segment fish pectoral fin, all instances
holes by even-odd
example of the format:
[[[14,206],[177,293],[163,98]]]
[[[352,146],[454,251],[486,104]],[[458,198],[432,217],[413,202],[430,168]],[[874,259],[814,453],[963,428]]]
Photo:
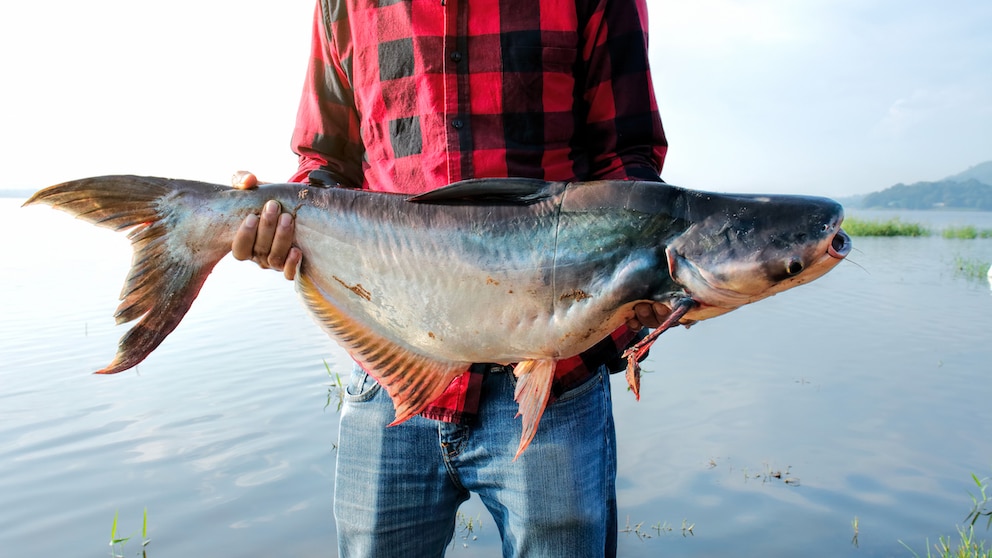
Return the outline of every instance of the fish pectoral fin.
[[[439,397],[453,380],[468,370],[471,363],[452,362],[435,359],[406,348],[377,334],[372,328],[347,314],[329,301],[311,275],[310,269],[304,260],[297,276],[298,290],[303,301],[319,325],[339,343],[360,366],[375,378],[392,398],[396,415],[390,426],[398,424],[418,414]]]
[[[422,203],[446,204],[469,203],[477,205],[491,204],[496,205],[528,205],[542,201],[551,197],[550,182],[537,179],[516,178],[499,180],[485,179],[474,179],[457,182],[450,185],[408,198],[407,201]]]
[[[522,416],[522,432],[520,444],[514,460],[519,457],[532,441],[536,433],[538,425],[548,402],[557,361],[553,359],[541,359],[519,362],[514,369],[514,374],[517,380],[514,398],[519,406],[518,416]]]

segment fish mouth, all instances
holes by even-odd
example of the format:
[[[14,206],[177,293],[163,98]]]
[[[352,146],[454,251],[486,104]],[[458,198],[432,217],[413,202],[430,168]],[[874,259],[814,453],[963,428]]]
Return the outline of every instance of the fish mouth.
[[[852,248],[852,241],[849,235],[841,229],[838,229],[838,231],[831,240],[830,244],[828,246],[827,253],[832,257],[838,259],[844,259],[850,252]]]

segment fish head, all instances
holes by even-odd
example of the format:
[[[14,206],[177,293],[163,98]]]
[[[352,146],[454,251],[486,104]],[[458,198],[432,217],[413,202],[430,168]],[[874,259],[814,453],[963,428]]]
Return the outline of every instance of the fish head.
[[[843,260],[851,250],[851,238],[840,228],[844,216],[841,204],[827,198],[796,196],[750,196],[698,193],[698,198],[688,204],[690,226],[666,246],[670,276],[697,304],[683,319],[684,324],[710,318],[819,278]]]

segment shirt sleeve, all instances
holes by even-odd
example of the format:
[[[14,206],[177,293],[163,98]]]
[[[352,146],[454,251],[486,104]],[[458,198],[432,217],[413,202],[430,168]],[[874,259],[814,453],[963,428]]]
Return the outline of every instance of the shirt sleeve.
[[[646,0],[599,0],[594,3],[583,34],[582,56],[586,68],[584,98],[588,107],[588,115],[584,133],[592,159],[591,172],[595,179],[622,179],[659,180],[668,145],[661,122],[648,62],[648,26]]]
[[[305,181],[310,171],[322,169],[346,186],[359,187],[362,183],[362,159],[364,150],[359,133],[358,117],[349,78],[351,59],[342,57],[339,53],[348,52],[347,46],[334,40],[334,36],[349,37],[348,33],[335,33],[335,28],[347,29],[346,10],[333,10],[342,13],[340,20],[332,21],[328,14],[332,13],[325,0],[321,0],[316,7],[313,25],[311,54],[305,79],[292,140],[292,149],[300,157],[298,170],[291,180],[299,182]]]

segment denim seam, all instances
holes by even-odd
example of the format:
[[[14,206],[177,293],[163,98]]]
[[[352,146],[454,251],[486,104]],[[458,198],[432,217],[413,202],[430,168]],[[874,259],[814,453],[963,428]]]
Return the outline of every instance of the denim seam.
[[[611,410],[612,406],[609,371],[605,365],[597,371],[604,383],[599,399],[603,408],[604,418],[602,434],[607,457],[606,470],[613,478],[604,480],[602,484],[603,490],[603,503],[612,501],[614,517],[607,516],[604,537],[604,556],[608,558],[616,558],[617,531],[618,527],[616,515],[618,507],[616,489],[617,451],[615,444],[615,425]],[[614,436],[609,435],[612,425]]]
[[[442,429],[445,424],[439,421],[437,429],[438,437],[438,448],[441,454],[441,457],[448,475],[450,479],[459,491],[467,493],[468,491],[463,484],[458,473],[457,469],[451,460],[457,457],[461,452],[461,446],[465,440],[459,440],[456,442],[457,446],[452,452],[447,451],[447,447],[442,441]]]

